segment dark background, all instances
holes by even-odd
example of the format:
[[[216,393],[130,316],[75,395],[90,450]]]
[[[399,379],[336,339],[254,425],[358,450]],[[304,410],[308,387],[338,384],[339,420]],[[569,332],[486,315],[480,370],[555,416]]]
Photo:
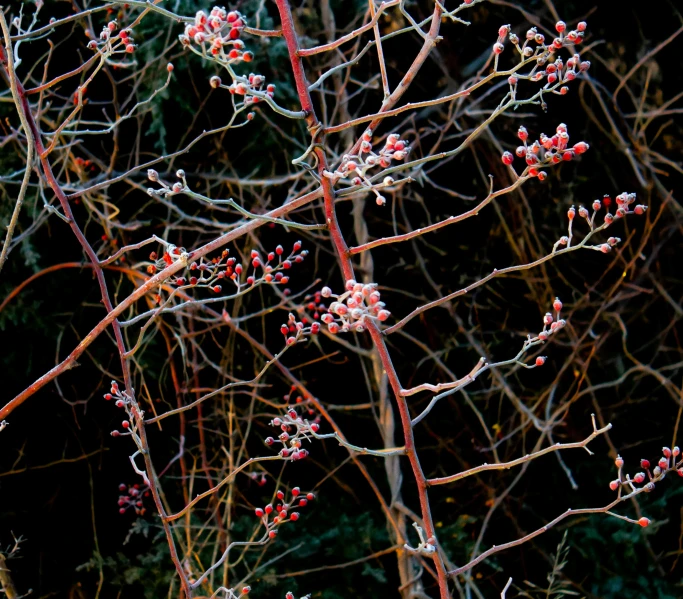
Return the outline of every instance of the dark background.
[[[509,383],[527,406],[557,383],[555,400],[573,403],[557,441],[577,441],[591,433],[590,414],[596,411],[615,428],[592,443],[593,457],[580,450],[561,454],[579,487],[574,491],[554,455],[539,458],[514,487],[491,522],[482,547],[505,542],[537,528],[566,509],[605,505],[611,498],[614,450],[619,450],[632,474],[642,456],[656,462],[661,447],[672,443],[682,389],[680,238],[683,216],[678,189],[681,171],[681,119],[674,111],[638,133],[632,115],[642,94],[652,110],[682,91],[680,37],[647,60],[613,102],[609,101],[620,77],[683,23],[677,3],[558,2],[564,21],[588,20],[590,74],[646,182],[639,181],[588,82],[576,82],[567,97],[549,99],[547,112],[529,106],[523,118],[503,117],[468,152],[429,175],[438,183],[481,198],[484,172],[505,181],[498,143],[513,151],[520,122],[535,136],[565,121],[573,141],[586,140],[592,148],[581,160],[553,170],[547,182],[532,182],[464,224],[442,230],[419,243],[423,266],[407,243],[378,249],[372,253],[391,311],[400,318],[417,305],[415,297],[435,298],[424,269],[445,294],[499,267],[532,259],[563,234],[568,206],[631,190],[649,207],[646,217],[614,226],[625,248],[606,257],[594,252],[577,252],[534,271],[496,281],[445,310],[437,310],[407,326],[460,374],[478,359],[463,332],[472,331],[494,359],[516,354],[524,334],[539,325],[555,294],[569,307],[571,329],[542,352],[550,357],[545,369],[516,373]],[[166,597],[173,570],[150,505],[145,517],[117,513],[118,484],[138,482],[128,460],[130,445],[109,436],[121,415],[100,398],[110,379],[120,374],[111,335],[101,335],[75,368],[39,392],[11,416],[9,427],[0,434],[0,547],[12,545],[12,534],[23,539],[18,557],[9,563],[18,589],[38,597],[95,597],[101,570],[104,582],[100,597]],[[600,598],[683,597],[680,557],[682,532],[681,480],[670,476],[650,495],[639,497],[640,510],[654,521],[648,530],[602,515],[573,518],[524,546],[497,555],[472,571],[485,597],[497,596],[510,575],[517,589],[540,597],[526,581],[546,589],[556,549],[566,530],[569,553],[558,577],[580,596]],[[288,465],[282,482],[319,491],[297,527],[282,532],[274,551],[301,545],[251,584],[256,597],[280,597],[289,589],[324,598],[390,596],[398,584],[392,554],[351,567],[284,579],[276,576],[359,559],[391,544],[384,519],[366,482],[349,463],[316,487],[348,454],[331,443],[319,444],[309,462]],[[89,269],[68,268],[38,278],[0,310],[0,358],[3,398],[9,399],[50,368],[102,317],[99,292]],[[432,97],[477,69],[503,22],[523,37],[532,14],[546,29],[555,23],[549,2],[485,3],[469,10],[470,27],[445,22],[442,41],[404,101]],[[145,117],[141,148],[144,155],[176,148],[190,126],[196,132],[223,122],[230,109],[217,94],[207,97],[205,81],[214,71],[176,46],[170,51],[176,69],[171,87]],[[223,140],[204,140],[173,165],[197,173],[237,172],[265,176],[285,173],[298,148],[287,148],[265,122]],[[511,484],[518,472],[506,470],[438,488],[430,494],[441,541],[454,563],[465,563],[487,512],[486,502]],[[443,475],[487,460],[486,439],[461,394],[442,401],[416,435],[427,475]],[[55,264],[84,259],[67,225],[54,217],[13,251],[0,279],[0,301],[30,275]],[[296,371],[320,400],[337,405],[369,401],[358,359],[341,354]],[[120,245],[164,230],[165,210],[148,203],[142,174],[139,190],[123,183],[110,190],[125,218],[145,218],[152,224],[143,232],[114,231]],[[467,389],[486,419],[508,433],[515,425],[515,412],[488,375]],[[342,280],[325,240],[305,240],[313,255],[293,277],[291,289],[298,292],[317,276],[338,289]],[[392,355],[405,387],[441,376],[412,344],[397,334],[391,338]],[[278,84],[280,104],[297,109],[282,43],[274,42],[258,53],[254,68]],[[162,407],[174,405],[163,340],[155,339],[140,359]],[[234,537],[253,526],[252,508],[269,500],[274,480],[264,489],[244,477],[234,509]],[[64,27],[53,65],[56,73],[75,67],[86,53],[83,26]],[[369,412],[340,412],[337,419],[351,439],[373,448],[382,442]],[[153,14],[139,27],[140,60],[158,54],[169,22]],[[433,220],[469,208],[471,202],[418,186]],[[420,45],[416,39],[386,45],[390,81],[395,85]],[[168,421],[162,431],[149,431],[158,470],[177,452],[177,425]],[[248,370],[259,370],[245,342],[218,333],[210,349],[228,352]],[[297,347],[287,356],[289,366],[304,363],[339,348],[325,339],[319,347]],[[369,201],[365,217],[373,237],[392,233],[392,221]],[[252,328],[276,352],[282,312]],[[297,235],[263,227],[257,236],[263,247],[293,243]],[[319,29],[315,5],[308,2],[295,13],[312,37]],[[274,412],[265,407],[255,420],[254,455],[269,451],[258,445]],[[505,444],[506,460],[528,451],[536,431]],[[426,223],[423,205],[406,200],[401,205],[413,227]],[[0,183],[0,212],[5,223],[17,187]],[[266,394],[281,403],[289,384],[273,374]],[[23,71],[46,50],[37,43],[22,45]],[[183,504],[173,470],[164,488],[176,509]],[[384,466],[375,458],[363,459],[385,493]],[[42,18],[70,14],[70,3],[53,3],[43,9]],[[107,157],[108,143],[88,139],[85,154]],[[416,510],[409,469],[404,463],[404,501]],[[178,233],[181,244],[192,248],[206,237],[193,230]],[[4,173],[22,167],[18,159],[3,149],[0,162]],[[88,89],[93,109],[109,88],[98,82]],[[354,12],[333,1],[339,30]],[[302,142],[306,131],[280,118],[278,124]],[[138,136],[139,120],[122,126],[121,139]],[[352,230],[350,210],[340,203],[341,229]],[[274,187],[270,199],[274,206],[285,198],[286,189]],[[207,415],[207,427],[222,427],[218,410]],[[617,511],[637,519],[642,513],[627,503]],[[88,220],[91,241],[104,233],[94,220]],[[440,122],[441,114],[419,114],[418,123]],[[150,90],[164,76],[151,69],[147,77]],[[376,66],[368,59],[354,75],[361,78]],[[16,127],[16,116],[4,102],[0,110]],[[410,403],[416,414],[427,403],[421,396]],[[89,219],[85,206],[75,206],[76,218]],[[188,15],[199,7],[185,3],[177,11]],[[635,363],[649,367],[622,377]],[[107,21],[102,14],[92,21],[98,28]],[[424,149],[435,134],[421,135]],[[426,5],[410,10],[428,16]],[[198,441],[191,425],[189,446]],[[252,4],[238,6],[249,17]],[[243,309],[260,305],[256,296]],[[219,438],[208,449],[218,454]],[[131,285],[123,281],[119,299]],[[594,393],[577,392],[593,385]]]

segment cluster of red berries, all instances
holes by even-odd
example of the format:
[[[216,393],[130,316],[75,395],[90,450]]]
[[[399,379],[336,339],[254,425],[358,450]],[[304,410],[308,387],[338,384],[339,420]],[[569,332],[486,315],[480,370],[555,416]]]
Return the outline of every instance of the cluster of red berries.
[[[96,170],[96,166],[91,160],[82,158],[77,156],[74,160],[74,165],[77,167],[76,172],[80,173],[83,169],[92,172]]]
[[[284,249],[281,245],[277,245],[274,252],[268,252],[265,262],[257,249],[251,251],[250,256],[253,274],[247,276],[245,281],[246,285],[252,286],[258,283],[288,284],[290,278],[282,272],[290,269],[294,263],[301,263],[308,252],[305,250],[297,253],[301,246],[301,242],[296,242],[290,255],[283,259]],[[229,250],[224,249],[220,258],[215,258],[207,262],[201,259],[199,263],[193,262],[189,267],[191,272],[198,271],[199,278],[191,276],[186,281],[183,277],[177,281],[178,284],[207,285],[215,292],[221,292],[221,286],[213,284],[218,280],[226,278],[233,280],[238,288],[242,285],[241,276],[245,271],[244,267],[233,257],[228,258]],[[276,259],[277,263],[271,265]]]
[[[193,23],[186,25],[184,34],[179,36],[181,43],[200,56],[206,57],[208,48],[209,55],[226,68],[233,82],[228,86],[224,86],[220,77],[215,75],[210,78],[209,83],[213,88],[225,87],[235,96],[244,96],[244,105],[248,106],[273,97],[276,87],[272,84],[265,85],[265,76],[251,73],[246,77],[236,75],[230,65],[241,62],[251,62],[254,57],[253,51],[245,51],[245,43],[239,38],[246,25],[246,18],[237,11],[227,11],[222,7],[214,7],[208,16],[201,10],[197,12]],[[249,112],[246,120],[253,120],[255,113]]]
[[[554,318],[552,312],[547,312],[543,318],[543,329],[535,338],[531,338],[526,341],[530,343],[538,341],[544,342],[552,335],[566,326],[566,321],[560,318],[560,313],[562,309],[563,305],[560,299],[556,297],[553,303],[553,308],[556,314]],[[544,356],[538,356],[535,360],[535,366],[542,366],[548,358]]]
[[[320,331],[320,324],[317,322],[313,322],[307,327],[303,321],[297,321],[296,317],[293,313],[289,313],[287,323],[282,324],[280,328],[281,333],[283,334],[287,345],[293,345],[304,336],[308,334],[318,334]]]
[[[140,484],[135,484],[131,486],[121,483],[118,488],[121,494],[118,499],[119,513],[123,514],[129,509],[134,509],[137,515],[145,515],[146,509],[143,504],[143,498],[148,497],[151,493],[146,487],[141,489]]]
[[[306,494],[302,494],[299,487],[294,487],[291,491],[291,498],[288,503],[284,502],[285,494],[281,489],[277,491],[276,496],[277,500],[281,502],[275,505],[269,504],[262,508],[255,508],[255,515],[260,518],[266,528],[268,536],[272,539],[276,537],[278,532],[277,528],[286,522],[295,522],[301,517],[298,512],[290,510],[303,507],[315,499],[315,495],[310,492]]]
[[[195,14],[194,22],[186,25],[184,33],[178,37],[182,45],[190,48],[201,55],[205,55],[208,47],[211,55],[223,63],[231,64],[239,62],[250,62],[254,56],[252,52],[244,50],[245,44],[239,39],[246,24],[245,18],[237,11],[227,11],[222,7],[214,7],[208,16],[202,9]],[[202,48],[199,52],[194,48],[193,44]]]
[[[346,283],[346,292],[340,295],[335,295],[329,287],[324,287],[321,291],[322,297],[336,299],[329,305],[328,312],[319,317],[328,327],[328,331],[333,334],[350,331],[361,332],[365,331],[367,319],[376,319],[383,322],[387,320],[391,315],[389,311],[385,309],[385,303],[380,300],[381,296],[376,284],[363,284],[350,279]]]
[[[289,281],[289,276],[284,275],[281,271],[288,271],[292,265],[302,263],[308,254],[308,250],[302,250],[302,242],[299,240],[294,243],[291,251],[288,256],[283,258],[284,254],[284,248],[280,245],[276,246],[275,251],[268,252],[265,261],[258,250],[254,249],[250,252],[251,264],[254,270],[252,275],[247,277],[246,282],[249,285],[253,285],[258,282],[287,284]],[[260,269],[261,274],[258,273]]]
[[[566,124],[562,123],[556,129],[556,133],[550,137],[541,132],[540,138],[532,143],[528,141],[529,135],[527,130],[523,125],[519,128],[517,135],[523,145],[518,146],[514,153],[520,158],[524,158],[528,166],[523,174],[532,177],[537,177],[542,181],[547,177],[547,173],[539,169],[545,166],[551,166],[564,161],[570,161],[576,156],[584,153],[589,149],[589,145],[581,141],[569,147],[569,137]],[[502,154],[502,162],[506,165],[512,165],[515,159],[511,152],[507,151]]]
[[[317,417],[312,423],[307,419],[302,419],[294,407],[288,407],[284,415],[273,419],[270,424],[280,428],[283,432],[276,438],[268,436],[265,440],[266,445],[271,446],[277,443],[281,443],[284,448],[280,450],[279,455],[284,458],[289,458],[294,461],[302,459],[308,456],[308,451],[302,448],[302,440],[310,440],[312,433],[317,433],[320,427]]]
[[[394,183],[394,178],[386,176],[380,186],[372,183],[367,176],[367,171],[377,166],[388,169],[393,160],[402,160],[406,158],[411,149],[405,141],[400,139],[400,135],[395,133],[388,135],[384,145],[378,154],[373,151],[372,140],[373,133],[371,129],[367,129],[362,136],[359,155],[344,155],[340,166],[332,173],[327,172],[326,175],[333,178],[351,178],[354,186],[366,186],[376,193],[376,203],[381,206],[386,204],[386,198],[379,193],[378,188],[388,187]]]
[[[172,244],[168,244],[166,251],[164,251],[160,259],[158,254],[154,251],[150,253],[149,260],[153,263],[148,265],[146,269],[148,274],[153,275],[158,271],[172,265],[176,261],[180,259],[186,252],[185,248],[175,246]],[[178,281],[183,279],[176,279],[175,283],[180,284]]]
[[[130,431],[132,418],[136,415],[137,408],[130,395],[125,390],[121,390],[117,382],[112,380],[110,391],[104,394],[104,399],[109,401],[114,400],[117,408],[125,409],[130,419],[122,421],[121,426],[126,431]],[[111,431],[111,436],[117,437],[121,434],[118,430]]]
[[[86,47],[91,50],[97,50],[100,45],[105,46],[107,51],[114,52],[121,51],[127,53],[132,53],[136,50],[136,46],[132,37],[132,29],[121,29],[118,34],[115,34],[118,26],[116,20],[112,20],[103,27],[99,37],[100,43],[96,40],[91,40]]]
[[[212,88],[226,87],[232,95],[245,96],[244,105],[250,105],[255,104],[266,98],[273,98],[276,89],[274,84],[265,85],[265,76],[251,73],[246,77],[235,77],[230,86],[223,86],[220,76],[212,76],[209,81]],[[250,121],[252,117],[248,117]]]
[[[641,488],[646,492],[652,492],[655,488],[655,484],[665,478],[668,472],[675,470],[679,476],[683,477],[683,459],[679,458],[681,452],[680,447],[676,446],[672,448],[666,447],[662,447],[662,456],[658,461],[655,467],[651,469],[651,464],[649,460],[645,459],[641,459],[640,466],[645,472],[639,472],[632,476],[623,473],[624,459],[619,455],[615,460],[615,465],[618,470],[618,478],[610,482],[609,486],[612,491],[619,491],[620,494],[622,488],[627,488],[629,493],[637,490],[636,484],[640,485],[646,481],[646,477],[648,482]],[[643,517],[638,520],[638,524],[646,528],[650,523],[650,520]]]
[[[636,194],[624,192],[614,198],[618,207],[614,214],[610,213],[609,208],[604,217],[604,223],[601,227],[606,228],[612,224],[617,219],[622,218],[629,214],[643,215],[648,207],[644,205],[636,205],[631,211],[630,207],[636,199]],[[609,195],[605,195],[602,200],[597,199],[592,202],[592,215],[587,208],[583,206],[579,206],[578,215],[587,221],[591,230],[595,228],[595,221],[597,214],[603,206],[607,207],[611,205],[612,201]],[[569,224],[569,236],[564,236],[557,242],[561,245],[568,245],[571,241],[573,222],[576,216],[577,211],[575,207],[571,206],[567,213]],[[617,245],[621,240],[619,237],[609,237],[606,243],[601,244],[590,247],[603,253],[609,253],[613,247]]]
[[[327,307],[322,302],[322,292],[318,290],[312,295],[307,295],[304,299],[304,304],[299,309],[300,312],[306,312],[312,315],[312,318],[317,321],[321,318],[321,315],[327,312]],[[308,317],[304,315],[301,319],[304,324],[308,324]]]
[[[190,272],[189,276],[178,276],[173,279],[173,283],[179,286],[200,286],[209,288],[214,292],[219,294],[222,290],[222,285],[218,284],[221,280],[227,279],[232,280],[239,290],[245,284],[251,286],[261,283],[285,284],[289,283],[289,276],[285,274],[294,264],[302,262],[308,254],[308,250],[301,250],[302,245],[301,241],[296,241],[289,255],[283,258],[284,248],[279,245],[263,259],[259,251],[255,249],[251,251],[250,256],[253,274],[247,276],[244,284],[241,277],[246,271],[242,264],[237,262],[237,258],[229,257],[229,249],[223,250],[220,256],[209,260],[201,258],[199,262],[192,262],[188,267]],[[186,250],[169,244],[166,250],[159,259],[157,252],[151,252],[149,258],[151,262],[147,267],[147,272],[151,275],[164,268],[171,265],[177,260],[187,255]]]
[[[583,22],[578,23],[575,30],[567,31],[566,22],[558,21],[555,27],[558,35],[550,42],[546,44],[545,36],[534,27],[526,31],[525,40],[521,46],[519,36],[511,32],[509,25],[504,25],[499,28],[497,41],[493,47],[493,53],[497,56],[503,53],[506,37],[514,45],[523,59],[535,58],[536,64],[530,73],[523,75],[515,72],[508,79],[508,83],[513,87],[517,85],[519,78],[537,82],[546,79],[545,89],[564,96],[568,91],[568,87],[562,84],[573,81],[579,73],[587,71],[590,67],[590,62],[581,60],[580,55],[576,53],[564,64],[562,59],[554,54],[563,47],[572,47],[579,44],[583,41],[587,24]]]

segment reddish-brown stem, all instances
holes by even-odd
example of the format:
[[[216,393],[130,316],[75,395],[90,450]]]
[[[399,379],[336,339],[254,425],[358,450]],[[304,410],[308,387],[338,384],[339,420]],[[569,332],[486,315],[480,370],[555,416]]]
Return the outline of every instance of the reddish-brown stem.
[[[316,137],[321,126],[315,114],[299,52],[299,44],[288,0],[276,0],[282,24],[282,29],[287,45],[297,89],[302,107],[307,114],[306,120],[313,137],[314,150],[318,159],[318,166],[325,203],[326,219],[342,269],[345,280],[355,279],[353,268],[347,245],[338,224],[335,211],[332,183],[323,173],[327,168],[326,157],[323,150],[316,142]],[[402,389],[382,335],[374,323],[370,321],[368,328],[373,342],[377,350],[395,396],[400,413],[405,443],[405,451],[409,458],[418,489],[421,510],[427,536],[436,539],[428,498],[426,478],[423,472],[415,449],[411,419],[406,400],[401,395]],[[432,555],[436,566],[441,599],[448,599],[449,595],[446,571],[439,550]],[[407,85],[405,78],[402,84]],[[397,96],[402,95],[403,89]]]
[[[399,0],[391,0],[387,2],[382,2],[369,22],[348,34],[341,37],[330,43],[306,49],[298,49],[297,55],[302,57],[309,56],[332,50],[351,40],[374,27],[385,9],[398,4]],[[283,32],[285,28],[283,22]]]
[[[405,93],[436,44],[438,40],[442,11],[439,3],[435,3],[435,6],[429,31],[425,36],[423,46],[406,73],[391,95],[385,99],[379,112],[383,116],[378,116],[371,121],[368,127],[374,131],[383,118],[385,113],[391,110]],[[349,153],[352,154],[357,154],[362,140],[359,138]],[[331,131],[336,129],[330,129],[326,131]]]
[[[161,284],[171,276],[186,268],[186,262],[178,260],[170,266],[151,277],[109,312],[83,339],[65,359],[42,376],[6,404],[0,411],[0,420],[4,419],[15,409],[36,392],[65,371],[73,367],[77,359],[98,336],[122,313],[138,300]],[[191,253],[192,258],[196,259],[216,250],[247,233],[269,222],[259,219],[250,221],[221,236],[199,248]],[[320,190],[315,190],[263,215],[272,218],[279,218],[298,208],[311,202],[320,197]]]
[[[405,452],[410,462],[417,486],[418,493],[426,537],[436,539],[436,534],[431,513],[428,495],[428,483],[421,466],[414,442],[413,427],[407,402],[402,393],[402,388],[382,334],[374,321],[368,321],[368,331],[377,350],[382,364],[395,397],[402,425],[405,447]],[[447,574],[438,550],[433,555],[437,572],[441,599],[446,599],[450,597],[448,589]]]
[[[286,41],[298,95],[303,109],[306,113],[306,122],[313,138],[314,150],[318,163],[318,171],[320,178],[324,201],[325,218],[337,253],[345,280],[354,279],[352,263],[348,251],[348,247],[339,227],[334,206],[335,194],[331,180],[323,174],[328,170],[327,157],[317,137],[322,127],[316,116],[309,91],[305,73],[300,55],[298,37],[296,33],[290,8],[287,0],[276,0],[282,23],[282,31]]]
[[[22,82],[14,80],[19,98],[16,108],[20,111],[31,129],[36,151],[39,157],[45,179],[59,201],[63,211],[75,236],[89,259],[98,282],[104,306],[109,316],[115,313],[109,294],[103,269],[95,252],[77,223],[67,198],[54,176],[47,152],[42,144],[42,134],[33,115]],[[149,451],[144,428],[144,423],[139,410],[136,410],[136,418],[140,435],[141,447],[148,476],[155,482],[150,489],[159,514],[164,511],[156,482],[156,476]],[[128,361],[125,357],[126,350],[125,343],[119,322],[115,314],[110,320],[114,334],[126,388],[132,391],[133,385]],[[187,599],[191,598],[191,589],[186,575],[178,558],[172,532],[169,525],[162,518],[162,523],[169,545],[172,560],[180,578],[182,587]],[[10,76],[3,65],[3,74],[8,80]],[[5,406],[2,411],[4,413],[8,406]]]

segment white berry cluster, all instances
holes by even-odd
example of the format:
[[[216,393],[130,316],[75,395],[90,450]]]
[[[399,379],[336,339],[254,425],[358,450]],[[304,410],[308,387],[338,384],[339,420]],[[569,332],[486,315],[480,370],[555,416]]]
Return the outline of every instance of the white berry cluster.
[[[250,62],[254,57],[252,52],[244,51],[245,44],[239,38],[246,24],[245,18],[237,11],[227,11],[222,7],[214,7],[208,16],[203,10],[197,12],[193,22],[186,25],[184,33],[178,37],[182,45],[194,50],[193,45],[199,46],[202,54],[209,53],[222,62],[230,64],[241,62]]]
[[[367,129],[362,136],[358,154],[352,155],[348,154],[343,156],[342,161],[337,169],[333,172],[324,173],[331,178],[351,178],[353,185],[369,187],[376,195],[376,203],[381,206],[385,204],[386,200],[377,190],[377,185],[370,182],[367,175],[368,170],[377,166],[388,168],[393,160],[402,160],[406,158],[411,149],[405,141],[400,139],[400,135],[396,133],[388,135],[385,143],[379,153],[373,152],[372,139],[373,130]],[[393,177],[385,177],[381,186],[385,187],[394,183]]]
[[[390,312],[385,309],[385,303],[380,300],[380,294],[375,283],[364,284],[349,279],[346,283],[346,292],[340,295],[334,295],[329,287],[323,287],[320,294],[326,298],[331,297],[336,299],[330,305],[327,312],[321,316],[321,320],[327,325],[329,332],[333,334],[350,331],[363,332],[366,328],[367,319],[377,319],[384,322],[390,317]]]

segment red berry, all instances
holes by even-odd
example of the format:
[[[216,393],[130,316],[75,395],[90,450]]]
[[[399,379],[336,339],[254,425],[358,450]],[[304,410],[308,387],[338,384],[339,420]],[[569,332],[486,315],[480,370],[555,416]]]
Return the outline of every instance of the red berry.
[[[272,539],[276,537],[277,535],[277,530],[271,530],[268,532],[268,536]]]
[[[306,498],[310,501],[312,501],[315,497],[315,496],[312,492],[308,492],[310,493],[307,493]]]
[[[640,464],[642,468],[647,470],[650,466],[650,462],[649,461],[645,459],[641,459],[641,460]]]
[[[269,504],[264,507],[266,515],[267,514],[269,514],[273,512],[273,508],[272,504]]]
[[[513,154],[507,151],[503,153],[502,158],[502,162],[506,165],[510,165],[513,163],[514,159]]]
[[[609,483],[609,486],[612,491],[616,491],[617,490],[619,485],[619,481],[618,480],[614,480]]]
[[[535,362],[536,366],[541,366],[545,363],[546,359],[546,357],[542,356],[540,356],[536,358]]]
[[[645,517],[641,517],[638,521],[638,523],[641,527],[645,528],[646,527],[650,524],[650,520],[649,519]]]
[[[241,592],[246,595],[247,594],[251,591],[251,588],[248,586],[244,586],[246,587],[243,587]]]
[[[588,144],[584,142],[579,142],[573,146],[573,148],[576,154],[582,154],[586,152],[589,148]]]
[[[297,497],[300,493],[300,488],[298,487],[294,487],[291,492],[291,493],[293,497]]]
[[[637,483],[642,483],[645,479],[645,474],[641,472],[634,475],[633,481]]]
[[[293,521],[297,521],[299,518],[299,513],[295,512],[294,511],[291,515],[290,513],[290,520]]]
[[[109,393],[108,393],[104,395],[104,399],[106,400],[110,400],[112,399],[112,395]]]
[[[122,423],[122,427],[126,429],[128,429],[130,426],[130,422],[128,421],[123,421]]]
[[[258,517],[262,517],[264,514],[264,510],[260,508],[256,508],[255,511],[255,515]]]

